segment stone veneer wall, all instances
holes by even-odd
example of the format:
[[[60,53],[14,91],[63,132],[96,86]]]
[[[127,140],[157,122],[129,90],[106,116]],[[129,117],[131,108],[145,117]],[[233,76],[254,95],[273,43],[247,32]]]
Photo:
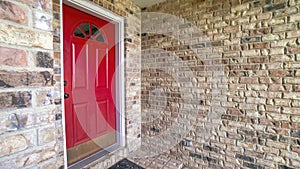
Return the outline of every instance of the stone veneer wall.
[[[60,0],[0,0],[0,110],[0,168],[61,168],[64,164],[64,154],[62,117],[61,90],[61,83],[60,22],[61,18],[60,9]],[[140,115],[140,68],[139,64],[140,54],[140,21],[138,17],[130,17],[125,23],[125,57],[126,61],[125,65],[126,77],[126,127],[127,137],[126,148],[118,152],[90,165],[96,168],[106,168],[111,165],[131,151],[138,147],[140,140]],[[125,17],[141,10],[129,0],[95,0],[94,3],[112,11],[117,14]]]
[[[283,169],[300,168],[300,60],[300,0],[169,0],[143,10],[142,21],[142,119],[142,142],[148,137],[155,137],[164,133],[171,127],[189,114],[193,114],[195,121],[189,119],[187,126],[194,126],[186,134],[182,142],[172,147],[167,153],[169,157],[180,161],[189,168],[278,168]],[[140,160],[140,164],[151,167],[162,167],[165,163],[160,160],[152,163],[146,160]],[[170,14],[166,17],[147,12],[158,12]],[[157,139],[155,144],[169,144],[163,140]],[[145,144],[145,149],[156,147],[152,145]]]

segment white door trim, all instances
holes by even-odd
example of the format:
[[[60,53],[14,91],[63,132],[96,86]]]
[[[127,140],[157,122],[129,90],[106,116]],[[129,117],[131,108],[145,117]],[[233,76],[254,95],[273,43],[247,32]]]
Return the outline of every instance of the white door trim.
[[[86,13],[90,14],[107,21],[112,22],[116,25],[115,33],[116,37],[115,41],[116,51],[116,59],[115,57],[116,63],[115,73],[116,87],[116,101],[115,99],[117,120],[116,119],[117,127],[117,143],[105,149],[104,152],[99,152],[99,156],[115,151],[121,147],[125,147],[126,143],[125,128],[125,92],[124,69],[124,40],[123,42],[124,36],[124,18],[98,5],[88,1],[84,0],[64,0],[60,2],[60,23],[61,27],[60,34],[61,34],[60,39],[61,45],[60,43],[61,61],[61,83],[62,85],[64,80],[63,53],[63,13],[62,8],[63,4],[71,6]],[[64,95],[63,97],[64,91],[64,87],[65,86],[61,85],[62,111],[62,119],[64,134],[64,165],[67,166],[67,152],[66,145],[65,118]],[[90,161],[97,159],[93,154]],[[81,167],[77,166],[73,168]]]

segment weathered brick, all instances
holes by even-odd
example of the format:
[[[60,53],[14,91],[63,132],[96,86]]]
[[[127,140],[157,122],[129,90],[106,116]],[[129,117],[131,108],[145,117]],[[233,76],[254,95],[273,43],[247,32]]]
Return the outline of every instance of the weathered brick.
[[[249,9],[249,4],[241,4],[243,5],[233,6],[235,7],[231,8],[231,12],[247,11],[245,10]]]
[[[290,77],[284,79],[285,84],[286,83],[295,84],[299,84],[300,83],[300,79],[296,78],[288,78]]]
[[[14,3],[6,1],[0,1],[0,18],[12,21],[23,24],[27,24],[28,23],[27,12],[24,8]]]
[[[0,71],[0,87],[10,88],[11,87],[30,86],[40,86],[51,85],[51,74],[46,72],[16,72]]]
[[[241,77],[240,79],[240,83],[245,84],[258,84],[258,78],[252,77]]]
[[[51,127],[50,127],[39,129],[38,134],[38,140],[39,138],[38,143],[39,145],[43,145],[47,143],[55,141],[56,137],[56,130],[53,126]]]
[[[279,169],[294,169],[296,168],[289,167],[285,165],[279,165]]]
[[[287,53],[292,54],[300,53],[300,47],[292,47],[294,48],[289,48],[287,49]]]
[[[272,32],[277,33],[277,32],[290,31],[296,31],[297,29],[297,25],[293,23],[294,24],[289,24],[277,26],[274,26]]]
[[[262,43],[256,43],[251,45],[252,48],[255,49],[265,49],[270,47],[270,43],[266,42]]]
[[[38,91],[34,94],[35,98],[36,101],[35,106],[44,106],[53,104],[53,92],[52,90],[49,90],[45,91]]]
[[[280,26],[281,25],[285,23],[285,18],[283,17],[279,18],[273,18],[270,22],[269,24],[273,26],[274,24],[275,26],[274,27]]]
[[[31,93],[29,92],[10,92],[6,93],[0,93],[0,108],[4,109],[7,108],[19,108],[30,107],[31,105]]]
[[[260,56],[260,50],[244,50],[246,51],[242,51],[242,55],[243,57],[252,56]]]
[[[1,138],[0,147],[1,147],[0,152],[0,157],[6,155],[17,152],[22,151],[29,147],[29,143],[27,139],[24,135],[19,134],[17,135],[5,137],[3,137]]]
[[[250,58],[248,59],[248,63],[264,63],[268,61],[268,58],[264,57],[258,57],[254,58]]]
[[[298,14],[294,14],[296,15],[292,15],[288,16],[288,21],[291,22],[299,22],[300,21],[299,17],[300,19],[300,15]]]
[[[291,130],[291,137],[295,137],[300,138],[300,130]]]
[[[280,36],[275,34],[270,34],[262,36],[262,41],[273,41],[281,39],[280,38]]]
[[[219,152],[219,149],[218,148],[207,145],[203,145],[203,149],[209,151],[211,151],[217,153]]]
[[[282,77],[289,76],[293,76],[294,72],[295,71],[289,70],[270,70],[269,73],[270,76],[275,77]]]
[[[270,28],[262,28],[260,29],[250,30],[250,36],[261,35],[268,34],[272,31],[271,30]]]
[[[36,54],[36,58],[37,66],[40,67],[49,68],[53,68],[53,58],[52,58],[50,53],[46,52],[37,52]]]
[[[33,7],[40,10],[44,10],[49,12],[50,10],[51,12],[52,6],[52,1],[50,0],[33,0]]]
[[[261,37],[244,37],[241,39],[242,43],[252,43],[261,42]]]
[[[227,114],[232,115],[242,115],[243,113],[241,110],[237,109],[228,109],[227,112]]]
[[[280,55],[284,54],[284,48],[271,48],[270,51],[270,53],[268,54],[273,55]]]
[[[27,58],[27,54],[25,50],[9,48],[0,46],[0,65],[15,66],[26,66],[28,65]]]
[[[283,3],[279,3],[281,4],[276,4],[268,6],[264,8],[264,12],[268,12],[269,11],[281,9],[285,8],[285,5],[287,4]]]
[[[33,47],[41,47],[47,49],[53,49],[53,38],[52,33],[46,32],[39,32],[25,29],[17,27],[11,25],[7,25],[3,23],[0,23],[1,30],[0,35],[0,42],[9,44],[26,46]]]
[[[48,14],[43,13],[38,11],[36,11],[33,13],[33,17],[34,21],[33,19],[34,22],[33,23],[34,27],[40,29],[48,31],[52,30],[52,16]]]

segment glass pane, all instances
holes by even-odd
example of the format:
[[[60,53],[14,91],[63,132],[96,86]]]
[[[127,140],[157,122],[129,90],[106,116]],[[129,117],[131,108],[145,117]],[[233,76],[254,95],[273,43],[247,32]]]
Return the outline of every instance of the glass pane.
[[[74,36],[75,36],[79,37],[84,38],[85,36],[79,28],[76,28],[75,33],[74,31]]]
[[[101,35],[97,37],[96,40],[100,42],[105,42],[103,35]]]
[[[90,35],[90,24],[86,23],[85,24],[81,24],[82,29],[84,30],[86,35]]]
[[[94,25],[92,25],[92,36],[94,36],[99,33],[99,29]]]

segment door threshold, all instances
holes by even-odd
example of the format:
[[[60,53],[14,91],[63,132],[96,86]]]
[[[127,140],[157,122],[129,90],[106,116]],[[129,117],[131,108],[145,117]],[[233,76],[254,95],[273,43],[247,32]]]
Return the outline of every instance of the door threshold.
[[[112,145],[89,156],[75,163],[70,165],[69,167],[68,165],[68,169],[80,169],[92,163],[93,162],[97,161],[95,160],[100,160],[100,159],[105,157],[105,156],[110,154],[120,149],[122,147],[118,144],[113,144],[115,145]]]

